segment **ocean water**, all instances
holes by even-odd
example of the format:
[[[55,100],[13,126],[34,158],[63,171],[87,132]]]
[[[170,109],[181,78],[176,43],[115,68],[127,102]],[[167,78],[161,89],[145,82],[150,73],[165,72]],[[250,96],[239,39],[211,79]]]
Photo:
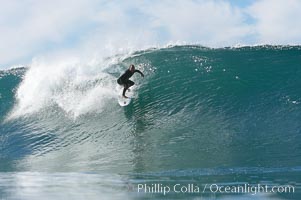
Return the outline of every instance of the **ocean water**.
[[[0,199],[301,199],[301,46],[262,46],[212,49],[200,46],[172,46],[164,48],[152,49],[135,52],[129,55],[118,55],[99,60],[85,61],[74,59],[47,62],[42,60],[35,60],[29,67],[17,68],[0,71]],[[131,104],[126,107],[119,107],[117,100],[118,89],[116,80],[127,68],[132,63],[145,74],[145,79],[136,74],[132,78],[136,83],[133,89],[135,95]],[[233,189],[239,186],[248,187],[249,191],[225,192],[227,186]],[[258,185],[267,187],[269,191],[255,191]],[[278,187],[278,192],[270,191],[271,187]],[[295,190],[283,191],[288,186]]]

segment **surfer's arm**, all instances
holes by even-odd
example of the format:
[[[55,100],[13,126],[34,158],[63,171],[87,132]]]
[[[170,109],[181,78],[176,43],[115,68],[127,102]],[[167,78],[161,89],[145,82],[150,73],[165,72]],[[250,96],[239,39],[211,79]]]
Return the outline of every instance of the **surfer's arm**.
[[[137,72],[143,77],[144,77],[144,74],[139,70],[135,70],[134,73]]]

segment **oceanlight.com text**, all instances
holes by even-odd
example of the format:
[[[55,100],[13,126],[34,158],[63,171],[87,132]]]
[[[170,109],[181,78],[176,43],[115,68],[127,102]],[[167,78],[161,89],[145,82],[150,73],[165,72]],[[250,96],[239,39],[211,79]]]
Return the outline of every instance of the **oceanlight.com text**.
[[[295,190],[294,186],[289,185],[277,186],[271,186],[258,184],[256,185],[245,184],[241,185],[234,186],[236,185],[231,186],[221,185],[216,184],[212,184],[210,185],[207,184],[204,186],[205,190],[209,186],[209,191],[212,193],[218,193],[222,194],[233,193],[248,193],[254,195],[258,193],[293,193],[296,191]]]
[[[193,194],[209,193],[230,194],[250,194],[255,195],[259,193],[295,193],[295,187],[290,185],[279,185],[275,186],[258,184],[254,185],[248,184],[230,185],[218,184],[204,184],[200,185],[194,184],[179,184],[167,185],[159,183],[153,183],[151,184],[137,184],[137,192],[140,193],[161,194],[166,195],[170,193],[177,194],[177,193],[186,194],[184,193]]]

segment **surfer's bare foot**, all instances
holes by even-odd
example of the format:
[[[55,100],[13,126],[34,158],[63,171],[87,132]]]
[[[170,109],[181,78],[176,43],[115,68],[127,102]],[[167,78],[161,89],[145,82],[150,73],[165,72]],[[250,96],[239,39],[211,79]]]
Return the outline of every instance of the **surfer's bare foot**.
[[[123,95],[124,98],[129,98],[127,96]]]

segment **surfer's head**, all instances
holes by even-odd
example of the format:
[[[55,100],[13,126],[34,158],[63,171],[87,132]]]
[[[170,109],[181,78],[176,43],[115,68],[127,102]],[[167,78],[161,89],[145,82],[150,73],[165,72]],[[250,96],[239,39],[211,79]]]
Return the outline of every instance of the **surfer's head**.
[[[133,72],[135,69],[135,67],[132,63],[132,65],[130,65],[129,69],[131,69],[129,70]]]

